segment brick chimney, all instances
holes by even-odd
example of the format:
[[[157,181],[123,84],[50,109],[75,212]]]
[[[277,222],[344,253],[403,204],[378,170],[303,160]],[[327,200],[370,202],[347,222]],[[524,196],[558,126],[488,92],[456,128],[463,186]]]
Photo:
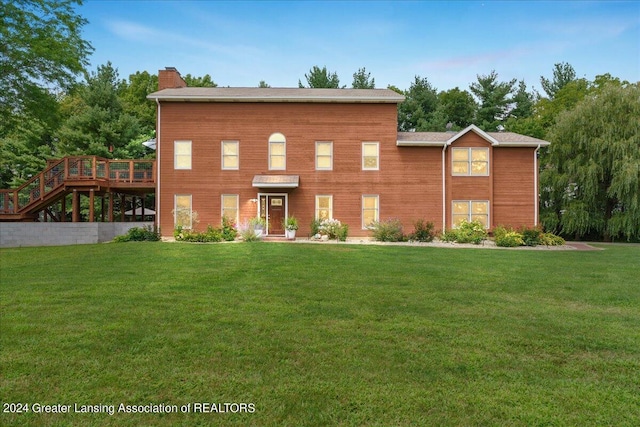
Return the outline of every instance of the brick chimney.
[[[159,70],[158,77],[158,90],[161,90],[169,88],[180,88],[188,86],[184,80],[183,80],[180,74],[175,67],[165,67],[165,70]]]

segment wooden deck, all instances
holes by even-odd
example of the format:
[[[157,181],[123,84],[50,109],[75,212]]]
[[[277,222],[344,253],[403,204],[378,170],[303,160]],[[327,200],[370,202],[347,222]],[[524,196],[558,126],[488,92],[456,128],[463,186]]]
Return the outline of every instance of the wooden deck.
[[[114,160],[93,156],[72,156],[48,162],[46,169],[16,189],[0,189],[0,221],[30,221],[37,220],[43,212],[51,214],[50,207],[57,203],[62,203],[62,211],[66,212],[66,196],[72,193],[72,217],[75,222],[79,217],[79,194],[86,194],[93,202],[93,197],[108,194],[115,194],[139,196],[156,192],[156,160]],[[113,197],[109,197],[109,202],[112,209]],[[64,221],[64,215],[60,215],[59,221]],[[110,216],[111,221],[113,216],[111,211]],[[54,221],[54,216],[50,215]]]

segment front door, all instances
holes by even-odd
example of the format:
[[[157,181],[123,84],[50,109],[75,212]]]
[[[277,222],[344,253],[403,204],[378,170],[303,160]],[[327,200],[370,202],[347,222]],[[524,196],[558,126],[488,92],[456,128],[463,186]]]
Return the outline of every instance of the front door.
[[[285,219],[285,196],[267,196],[268,224],[267,231],[269,235],[285,235],[283,224],[283,220]]]

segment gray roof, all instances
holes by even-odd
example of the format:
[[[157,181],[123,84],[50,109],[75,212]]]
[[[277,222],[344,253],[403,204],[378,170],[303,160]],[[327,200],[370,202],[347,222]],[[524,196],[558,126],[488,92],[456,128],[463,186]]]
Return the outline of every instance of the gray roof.
[[[155,92],[146,97],[150,99],[165,101],[236,102],[304,102],[359,103],[401,103],[405,97],[389,89],[320,89],[298,88],[209,88],[195,87],[185,87],[165,89]]]
[[[509,132],[484,132],[475,125],[471,125],[463,130],[456,132],[398,132],[397,137],[397,146],[439,146],[450,145],[463,135],[471,131],[474,132],[495,146],[514,147],[527,147],[548,146],[550,142],[517,133]]]

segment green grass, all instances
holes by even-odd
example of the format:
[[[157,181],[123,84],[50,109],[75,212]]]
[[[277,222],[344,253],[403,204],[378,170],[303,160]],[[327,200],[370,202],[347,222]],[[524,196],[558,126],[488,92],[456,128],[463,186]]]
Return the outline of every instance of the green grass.
[[[262,426],[535,425],[640,425],[640,246],[608,246],[602,251],[522,251],[385,246],[276,244],[272,243],[197,245],[191,244],[130,243],[0,250],[0,399],[4,402],[80,405],[223,403],[255,403],[255,413],[163,414],[0,414],[1,425],[253,425]]]

